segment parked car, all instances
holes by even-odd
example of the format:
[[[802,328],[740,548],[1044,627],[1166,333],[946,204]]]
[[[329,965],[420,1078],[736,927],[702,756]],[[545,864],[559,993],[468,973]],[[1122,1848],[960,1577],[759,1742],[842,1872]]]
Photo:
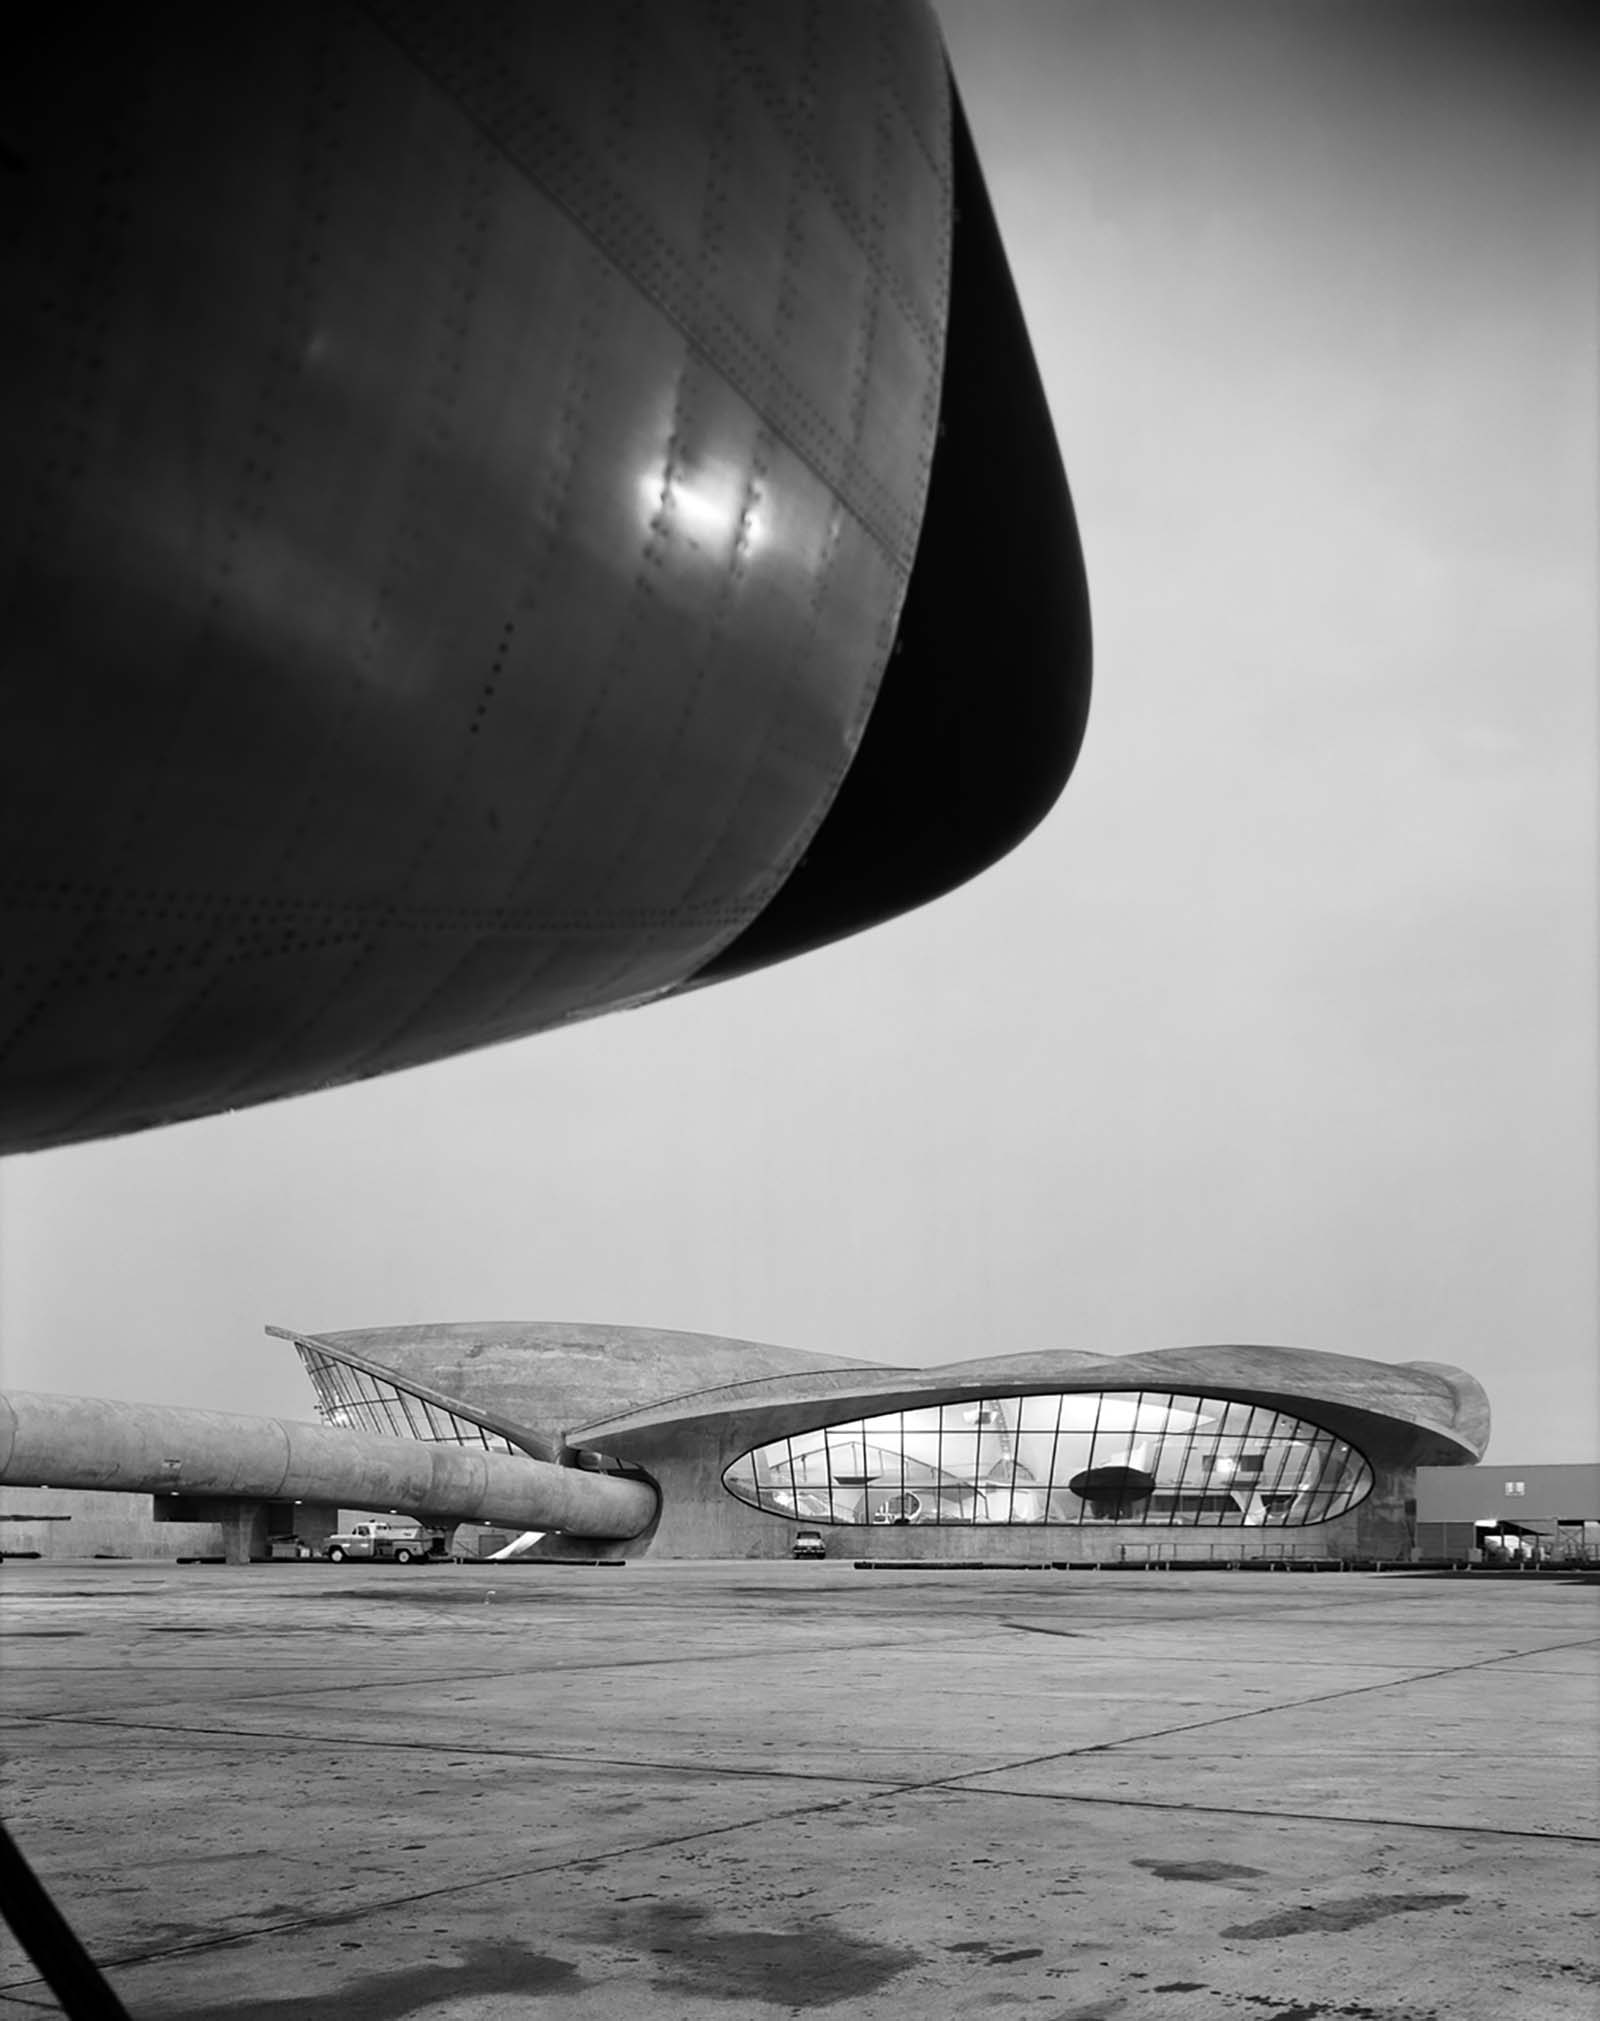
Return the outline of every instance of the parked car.
[[[807,1558],[816,1559],[825,1558],[827,1554],[825,1539],[819,1530],[805,1529],[795,1532],[791,1555],[797,1559]]]

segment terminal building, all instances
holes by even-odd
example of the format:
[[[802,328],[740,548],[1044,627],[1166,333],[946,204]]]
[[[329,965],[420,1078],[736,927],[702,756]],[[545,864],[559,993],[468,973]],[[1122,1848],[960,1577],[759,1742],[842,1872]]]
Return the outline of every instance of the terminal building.
[[[84,1555],[145,1555],[170,1536],[169,1555],[267,1556],[274,1535],[317,1542],[357,1479],[394,1482],[387,1505],[451,1524],[511,1522],[528,1556],[768,1560],[790,1556],[802,1531],[834,1558],[1110,1565],[1268,1560],[1387,1564],[1465,1554],[1458,1520],[1449,1536],[1419,1503],[1419,1482],[1474,1474],[1489,1434],[1488,1398],[1470,1374],[1437,1362],[1386,1363],[1285,1347],[1208,1346],[1113,1357],[1053,1349],[909,1369],[712,1336],[563,1323],[429,1325],[316,1335],[269,1329],[297,1350],[315,1394],[318,1426],[101,1404],[91,1458],[76,1447],[69,1478],[56,1451],[69,1400],[14,1398],[11,1459],[0,1453],[0,1551]],[[48,1466],[51,1492],[144,1490],[121,1550],[105,1504],[70,1523],[24,1520],[73,1513],[19,1502],[26,1485],[39,1505]],[[217,1456],[232,1423],[251,1448],[291,1453],[281,1475]],[[184,1458],[185,1421],[206,1417],[206,1466]],[[597,1499],[570,1525],[560,1514],[579,1488]],[[504,1498],[519,1466],[533,1484],[533,1500]],[[1586,1501],[1548,1517],[1552,1527],[1597,1514]],[[461,1492],[487,1468],[502,1498]],[[143,1413],[138,1438],[120,1442],[119,1413]]]

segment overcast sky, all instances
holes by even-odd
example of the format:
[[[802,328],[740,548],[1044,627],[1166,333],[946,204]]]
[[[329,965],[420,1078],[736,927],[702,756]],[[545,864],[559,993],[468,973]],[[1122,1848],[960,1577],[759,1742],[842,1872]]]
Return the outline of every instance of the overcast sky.
[[[940,13],[1033,334],[1082,522],[1096,625],[1096,696],[1081,765],[1054,815],[1001,867],[922,913],[800,962],[676,1002],[359,1088],[114,1143],[9,1162],[0,1173],[0,1364],[7,1384],[310,1416],[310,1389],[265,1322],[321,1330],[435,1319],[569,1318],[701,1330],[914,1364],[1047,1346],[1117,1353],[1214,1341],[1267,1342],[1469,1368],[1492,1394],[1495,1458],[1531,1463],[1597,1457],[1596,945],[1597,77],[1583,11],[1520,6],[949,1]]]

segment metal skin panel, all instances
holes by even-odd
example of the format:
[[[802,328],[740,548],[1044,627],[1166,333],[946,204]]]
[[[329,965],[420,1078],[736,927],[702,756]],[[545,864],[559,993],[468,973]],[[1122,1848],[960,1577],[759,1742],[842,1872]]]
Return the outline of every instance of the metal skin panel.
[[[10,468],[0,730],[0,1146],[34,1149],[269,1099],[506,1039],[678,988],[758,916],[799,858],[853,758],[891,648],[917,546],[940,403],[950,244],[950,107],[937,28],[921,5],[447,6],[396,4],[56,9],[8,85],[9,315],[0,326],[0,403]]]
[[[537,1459],[245,1415],[25,1392],[0,1394],[0,1483],[243,1499],[298,1500],[330,1506],[401,1510],[410,1515],[454,1521],[495,1521],[592,1538],[632,1537],[646,1530],[656,1517],[657,1494],[642,1482],[551,1465]]]

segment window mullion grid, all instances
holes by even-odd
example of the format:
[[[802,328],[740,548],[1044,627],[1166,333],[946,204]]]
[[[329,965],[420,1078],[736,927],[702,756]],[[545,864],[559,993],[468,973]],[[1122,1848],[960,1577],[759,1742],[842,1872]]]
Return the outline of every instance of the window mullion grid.
[[[387,1424],[378,1414],[370,1381],[362,1372],[356,1371],[353,1377],[353,1386],[357,1401],[355,1407],[359,1421],[366,1430],[392,1430],[392,1425]]]
[[[1315,1472],[1309,1486],[1307,1497],[1307,1523],[1328,1521],[1332,1506],[1333,1494],[1329,1484],[1329,1468],[1333,1455],[1335,1442],[1331,1434],[1318,1429],[1315,1434]]]
[[[1329,1435],[1317,1487],[1325,1521],[1343,1510],[1342,1486],[1344,1469],[1340,1454],[1340,1441]]]
[[[1193,1409],[1190,1413],[1191,1421],[1178,1470],[1175,1489],[1175,1507],[1169,1514],[1169,1521],[1176,1515],[1182,1515],[1186,1482],[1199,1431],[1202,1413]],[[1200,1526],[1207,1512],[1204,1507],[1205,1498],[1202,1494],[1194,1511],[1195,1526]]]
[[[1147,1394],[1141,1389],[1138,1393],[1134,1404],[1133,1423],[1130,1433],[1126,1466],[1131,1471],[1134,1466],[1135,1455],[1140,1451],[1141,1430]],[[1140,1527],[1148,1527],[1154,1495],[1154,1489],[1144,1498],[1138,1519]]]
[[[1100,1424],[1106,1398],[1104,1392],[1098,1392],[1096,1396],[1094,1416],[1090,1434],[1090,1444],[1086,1471],[1092,1471],[1100,1464]],[[1084,1511],[1092,1512],[1092,1504],[1086,1496],[1080,1511],[1080,1524],[1084,1521]]]
[[[1291,1462],[1296,1458],[1297,1450],[1294,1440],[1299,1428],[1299,1420],[1285,1417],[1281,1412],[1275,1415],[1272,1438],[1280,1444],[1281,1453],[1270,1491],[1263,1486],[1263,1496],[1270,1492],[1275,1499],[1281,1495],[1284,1476]],[[1278,1526],[1288,1526],[1288,1518],[1293,1512],[1292,1507],[1286,1510],[1276,1509],[1266,1512]]]
[[[1221,1424],[1213,1443],[1212,1478],[1227,1494],[1233,1505],[1230,1509],[1219,1508],[1215,1513],[1218,1527],[1242,1525],[1245,1511],[1238,1503],[1242,1485],[1239,1469],[1244,1443],[1242,1434],[1234,1429],[1233,1413],[1238,1407],[1234,1401],[1223,1403]],[[1226,1475],[1220,1472],[1224,1459],[1228,1463]]]
[[[343,1395],[330,1367],[324,1366],[321,1371],[322,1380],[317,1386],[320,1406],[325,1416],[330,1411],[343,1409]]]
[[[1050,1456],[1043,1493],[1043,1519],[1047,1527],[1051,1524],[1056,1491],[1055,1482],[1064,1399],[1059,1393],[1055,1400],[1055,1421],[1052,1433]]]
[[[369,1385],[373,1400],[374,1415],[381,1420],[382,1426],[391,1436],[401,1433],[401,1425],[397,1423],[394,1394],[375,1381],[371,1380]]]
[[[1339,1512],[1343,1513],[1364,1499],[1372,1491],[1373,1477],[1370,1465],[1365,1456],[1352,1446],[1346,1445],[1341,1479],[1342,1495]]]
[[[1250,1464],[1250,1450],[1259,1443],[1257,1425],[1263,1414],[1260,1406],[1252,1405],[1247,1423],[1245,1443],[1240,1456],[1241,1464]],[[1264,1509],[1260,1507],[1260,1494],[1261,1472],[1251,1474],[1251,1492],[1257,1503],[1257,1521],[1252,1527],[1261,1527],[1261,1520],[1264,1516]]]
[[[1297,1526],[1330,1521],[1371,1492],[1372,1474],[1364,1453],[1328,1431],[1260,1404],[1216,1404],[1214,1425],[1205,1425],[1211,1399],[1184,1395],[1191,1421],[1185,1433],[1171,1433],[1177,1393],[1095,1392],[1084,1472],[1096,1472],[1108,1465],[1114,1403],[1127,1467],[1144,1445],[1158,1455],[1144,1467],[1156,1484],[1139,1509],[1138,1527],[1170,1527],[1185,1515],[1185,1496],[1195,1495],[1194,1524],[1214,1528],[1244,1521],[1253,1497],[1261,1527],[1281,1521]],[[893,1414],[896,1457],[868,1441],[867,1422],[819,1427],[820,1443],[798,1453],[792,1435],[751,1451],[749,1487],[760,1510],[798,1519],[801,1495],[822,1493],[830,1522],[860,1524],[871,1520],[873,1456],[890,1460],[885,1488],[897,1482],[897,1511],[909,1515],[912,1436],[921,1437],[904,1408]],[[988,1431],[1012,1438],[1005,1526],[1024,1521],[1015,1505],[1022,1473],[1021,1430],[1024,1397],[980,1397],[970,1426],[963,1406],[946,1403],[934,1407],[931,1523],[989,1521],[986,1488],[999,1488],[1007,1476],[986,1480],[984,1466]],[[328,1409],[342,1410],[361,1424],[395,1427],[402,1418],[413,1436],[467,1443],[464,1421],[388,1384],[379,1391],[363,1371],[327,1368]],[[1066,1406],[1077,1393],[1057,1392],[1046,1474],[1035,1486],[1043,1499],[1037,1521],[1050,1524],[1061,1475]],[[1179,1448],[1172,1509],[1158,1514],[1153,1507],[1169,1447]],[[852,1452],[859,1453],[859,1488],[840,1488],[834,1470]],[[779,1503],[774,1455],[785,1453],[789,1510]],[[1072,1527],[1098,1523],[1090,1497],[1083,1497]],[[475,1424],[472,1430],[488,1450],[514,1450]],[[1144,1433],[1145,1418],[1157,1413],[1166,1428],[1157,1436]],[[1225,1511],[1204,1506],[1229,1497],[1245,1506]],[[1250,1452],[1260,1451],[1260,1472],[1245,1472]],[[820,1460],[826,1478],[815,1483],[808,1470]],[[946,1503],[947,1490],[957,1496],[954,1516]],[[1222,1460],[1232,1459],[1232,1472],[1219,1475]],[[955,1455],[958,1445],[971,1455],[965,1463]],[[1243,1426],[1229,1430],[1242,1408]],[[1198,1465],[1205,1478],[1190,1478]]]
[[[1312,1505],[1319,1506],[1326,1512],[1331,1500],[1331,1491],[1329,1485],[1329,1468],[1335,1446],[1332,1435],[1319,1429],[1315,1435],[1315,1473],[1310,1482],[1308,1499]]]

